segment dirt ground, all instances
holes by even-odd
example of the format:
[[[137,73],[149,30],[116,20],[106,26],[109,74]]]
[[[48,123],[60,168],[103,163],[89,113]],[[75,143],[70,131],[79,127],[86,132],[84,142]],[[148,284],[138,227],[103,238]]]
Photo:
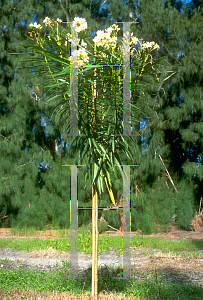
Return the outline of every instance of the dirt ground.
[[[170,231],[167,233],[162,232],[158,233],[153,233],[149,235],[143,235],[144,236],[159,237],[163,238],[167,240],[180,240],[184,238],[189,237],[189,239],[194,239],[203,240],[203,228],[200,229],[200,231],[183,231],[179,230],[176,226],[172,225],[171,226]],[[41,239],[50,238],[59,238],[57,235],[57,230],[47,230],[43,232],[44,231],[37,231],[36,235],[31,235],[26,237],[24,236],[20,236],[12,235],[10,231],[12,229],[8,228],[0,228],[0,238],[14,237],[17,238],[43,238]],[[100,236],[104,235],[117,236],[122,236],[122,233],[118,231],[106,231],[105,233],[98,235]],[[142,231],[137,230],[139,231],[131,232],[131,235],[142,235]],[[64,238],[66,238],[65,235]],[[160,230],[161,232],[161,227]],[[69,231],[68,234],[69,236]]]

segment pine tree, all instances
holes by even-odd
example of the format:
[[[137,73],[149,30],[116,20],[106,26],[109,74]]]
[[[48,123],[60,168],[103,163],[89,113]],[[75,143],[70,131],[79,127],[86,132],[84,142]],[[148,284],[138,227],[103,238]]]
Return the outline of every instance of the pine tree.
[[[152,191],[160,185],[160,178],[166,174],[165,169],[159,157],[161,155],[178,191],[183,179],[190,182],[192,186],[186,185],[188,190],[192,188],[195,198],[190,197],[190,206],[195,200],[197,206],[202,193],[202,147],[201,134],[202,130],[201,85],[201,40],[202,6],[201,2],[192,1],[185,5],[178,1],[151,1],[149,6],[147,1],[116,1],[105,1],[106,7],[101,10],[102,1],[83,1],[74,5],[69,1],[56,1],[40,3],[33,1],[26,2],[28,8],[24,10],[24,2],[6,1],[1,3],[1,30],[2,34],[1,45],[1,97],[0,110],[1,116],[0,123],[2,156],[1,157],[1,199],[0,208],[2,217],[10,215],[7,227],[11,226],[11,222],[18,215],[18,223],[22,218],[27,217],[26,225],[36,217],[34,224],[40,224],[37,220],[42,219],[41,228],[45,223],[52,222],[55,201],[60,201],[61,207],[56,214],[57,223],[64,227],[70,215],[62,212],[69,201],[69,191],[70,185],[69,176],[69,167],[59,167],[63,164],[69,164],[70,159],[68,145],[68,138],[63,136],[51,118],[51,111],[42,105],[43,89],[43,74],[40,81],[34,78],[27,80],[27,71],[16,69],[19,64],[19,56],[10,54],[26,50],[19,48],[18,42],[25,39],[24,35],[29,31],[29,24],[34,21],[38,22],[48,16],[52,18],[60,18],[66,22],[70,22],[77,16],[86,18],[93,37],[97,29],[104,29],[115,22],[130,21],[139,23],[130,25],[134,35],[147,41],[154,41],[159,44],[160,48],[155,58],[167,56],[166,63],[157,69],[157,74],[162,73],[159,83],[151,75],[140,78],[140,82],[144,84],[144,95],[138,91],[132,91],[131,99],[142,111],[141,117],[143,122],[136,125],[135,129],[139,130],[140,126],[144,124],[144,130],[140,129],[141,137],[134,137],[137,143],[137,148],[133,148],[135,159],[134,163],[140,166],[131,168],[132,196],[131,203],[136,209],[132,210],[132,220],[137,218],[139,198],[142,204],[146,196],[146,206],[149,201],[149,195],[153,195]],[[79,188],[80,207],[85,206],[91,198],[91,191]],[[169,189],[168,200],[172,191],[176,207],[178,207],[178,196],[168,178],[166,178]],[[114,196],[118,192],[122,194],[122,178],[113,186]],[[108,206],[107,189],[102,198],[100,206]],[[82,184],[86,169],[80,166],[78,174]],[[84,216],[84,222],[88,221],[90,212],[83,211],[78,213]],[[43,203],[43,217],[37,214],[37,207]],[[62,187],[57,178],[57,173],[67,188]],[[52,209],[48,207],[47,194],[51,195],[49,199]],[[117,221],[109,222],[110,225],[117,227]],[[47,126],[43,126],[42,120],[46,120]],[[122,24],[121,29],[118,36],[122,37]],[[13,23],[7,12],[13,16]],[[34,11],[36,17],[31,17]],[[1,222],[8,218],[1,218]],[[142,213],[142,207],[138,214]],[[166,185],[166,194],[168,189]]]
[[[43,77],[37,79],[32,76],[31,70],[26,69],[17,55],[11,53],[20,52],[22,53],[27,50],[19,46],[19,41],[23,41],[29,30],[29,24],[34,21],[42,20],[48,15],[53,18],[61,18],[66,22],[72,21],[75,17],[85,11],[88,15],[88,18],[94,26],[99,22],[97,21],[92,22],[91,9],[87,8],[89,1],[83,1],[83,3],[71,4],[70,1],[48,1],[40,2],[32,0],[30,1],[2,1],[0,14],[2,38],[1,41],[1,104],[0,108],[1,116],[0,126],[1,136],[1,147],[2,151],[1,160],[1,201],[0,206],[2,223],[5,219],[7,221],[4,226],[10,226],[17,222],[19,226],[23,226],[40,224],[40,228],[52,219],[52,212],[48,212],[49,204],[45,194],[41,193],[42,188],[45,184],[41,177],[41,173],[46,174],[49,181],[49,174],[52,169],[52,165],[56,164],[56,142],[61,148],[61,153],[66,153],[66,142],[62,150],[63,139],[55,124],[51,120],[51,113],[46,107],[40,106],[43,95]],[[57,202],[58,193],[53,189],[50,193],[50,198],[53,202]],[[42,203],[44,208],[41,213],[37,213],[38,208]],[[105,12],[102,10],[101,18],[105,18]],[[99,15],[94,9],[94,14],[98,19]],[[42,125],[43,120],[47,122],[47,126]],[[69,204],[66,196],[64,201]],[[67,219],[69,218],[69,214],[67,210]],[[54,177],[53,181],[58,182]],[[60,191],[64,188],[61,186]]]
[[[143,130],[141,130],[143,151],[139,152],[138,158],[142,152],[142,158],[138,160],[140,165],[134,174],[134,179],[141,190],[146,193],[150,188],[152,189],[162,174],[165,174],[165,169],[161,162],[159,155],[163,158],[167,168],[172,177],[177,188],[183,179],[188,179],[192,183],[192,190],[200,197],[201,193],[201,184],[202,172],[201,163],[202,159],[201,124],[202,120],[201,97],[201,73],[200,69],[201,63],[201,41],[200,30],[202,13],[201,12],[202,6],[198,3],[194,1],[188,5],[184,5],[179,1],[166,1],[164,5],[159,1],[151,1],[149,6],[149,2],[144,0],[139,3],[136,1],[128,1],[128,7],[124,5],[121,14],[118,13],[119,8],[115,1],[111,1],[110,5],[106,5],[108,9],[113,8],[111,16],[113,21],[127,20],[132,17],[140,22],[135,25],[136,36],[145,40],[152,40],[159,44],[160,48],[155,58],[166,56],[167,60],[165,65],[158,67],[157,71],[162,73],[159,83],[150,75],[139,79],[144,85],[144,94],[142,97],[142,103],[136,101],[136,105],[142,109],[143,113],[143,118],[146,122]],[[193,207],[194,198],[190,196],[190,205]],[[168,179],[171,190],[173,188]],[[187,189],[191,189],[189,185]]]
[[[202,125],[201,88],[202,83],[200,67],[202,54],[200,50],[201,46],[200,27],[202,22],[201,5],[198,10],[192,17],[191,11],[184,9],[178,12],[178,2],[173,1],[173,6],[166,5],[164,9],[156,1],[149,7],[144,0],[142,3],[144,10],[142,20],[138,27],[140,34],[145,34],[146,38],[154,36],[153,39],[162,45],[158,55],[168,54],[167,59],[170,64],[174,66],[175,73],[167,74],[172,76],[158,88],[152,83],[147,86],[148,91],[146,91],[149,105],[145,106],[148,113],[148,121],[144,132],[148,146],[145,158],[145,163],[141,164],[142,175],[139,176],[145,181],[149,179],[152,184],[161,172],[161,167],[159,157],[159,153],[164,160],[167,168],[176,184],[181,185],[182,180],[186,179],[194,184],[184,186],[188,188],[187,198],[190,203],[190,208],[195,211],[193,206],[194,198],[189,196],[191,187],[195,193],[195,189],[200,192],[201,185],[195,187],[195,182],[201,182],[202,174],[201,162],[202,160],[202,143],[201,139]],[[152,159],[153,167],[150,168],[148,157]],[[187,218],[191,220],[192,216],[191,213]],[[164,29],[160,28],[161,24],[164,24]],[[159,93],[155,93],[158,89]]]
[[[24,69],[25,65],[21,64],[22,69],[20,69],[19,55],[12,55],[12,53],[19,52],[23,53],[24,49],[19,46],[19,40],[23,41],[29,29],[28,25],[33,21],[32,15],[33,11],[40,14],[45,14],[45,8],[36,1],[23,1],[19,2],[15,1],[1,1],[1,10],[0,14],[1,24],[1,32],[2,36],[1,41],[1,89],[0,93],[1,97],[0,109],[1,157],[1,177],[0,175],[1,193],[0,207],[1,215],[1,223],[5,226],[11,226],[15,223],[17,214],[21,224],[27,226],[27,221],[31,223],[34,218],[34,224],[40,224],[41,228],[47,220],[44,216],[43,211],[36,213],[38,206],[34,202],[34,198],[39,198],[38,181],[37,183],[39,161],[44,159],[48,162],[52,162],[51,155],[54,155],[53,143],[48,142],[45,131],[41,123],[41,116],[43,111],[39,109],[37,104],[40,100],[40,91],[39,82],[37,82],[30,72],[30,80],[26,80],[29,74],[28,70]],[[43,83],[43,77],[41,79]]]
[[[34,186],[35,179],[37,175],[37,167],[34,162],[34,158],[40,155],[41,148],[45,134],[42,129],[40,122],[40,116],[35,108],[35,104],[39,98],[35,97],[37,93],[33,95],[37,85],[34,79],[29,82],[26,82],[27,71],[20,70],[16,72],[19,60],[19,56],[12,55],[13,52],[22,52],[23,50],[19,45],[19,40],[25,39],[24,34],[29,28],[21,22],[23,16],[31,21],[29,14],[22,9],[22,2],[8,1],[1,1],[1,10],[0,14],[1,24],[1,32],[2,36],[1,41],[1,69],[0,108],[1,106],[0,115],[1,153],[1,170],[0,183],[1,187],[0,191],[1,195],[0,205],[1,215],[1,225],[5,220],[5,226],[11,226],[22,204],[29,213],[30,197],[35,196],[37,190]],[[36,131],[32,131],[35,127]]]

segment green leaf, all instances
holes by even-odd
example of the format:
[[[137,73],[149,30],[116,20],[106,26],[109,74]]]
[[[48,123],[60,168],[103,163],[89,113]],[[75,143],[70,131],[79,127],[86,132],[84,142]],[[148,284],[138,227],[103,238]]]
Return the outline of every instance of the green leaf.
[[[101,153],[99,148],[94,138],[92,138],[92,141],[98,151],[101,156],[103,154]]]
[[[93,169],[94,167],[93,172],[94,176],[93,177],[93,182],[94,182],[98,172],[98,167],[96,163],[93,163]]]
[[[64,61],[60,59],[59,59],[56,57],[50,55],[43,51],[44,54],[46,54],[46,56],[54,60],[55,61],[59,62],[60,63],[64,64]]]
[[[105,150],[103,146],[100,144],[99,143],[99,147],[103,150],[104,154],[103,155],[103,160],[105,160],[106,154],[108,151],[108,149]],[[102,154],[101,153],[101,155],[102,155]]]

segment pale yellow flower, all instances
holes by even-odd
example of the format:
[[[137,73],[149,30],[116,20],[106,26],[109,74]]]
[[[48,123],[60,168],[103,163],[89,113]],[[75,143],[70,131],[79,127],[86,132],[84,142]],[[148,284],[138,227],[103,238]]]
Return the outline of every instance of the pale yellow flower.
[[[150,48],[154,48],[151,50],[155,49],[159,49],[159,45],[154,42],[148,42],[144,43],[141,47],[141,49],[145,49],[143,50]]]
[[[78,32],[83,31],[87,29],[87,23],[85,19],[83,18],[75,17],[73,22],[73,26],[76,27],[76,32]]]
[[[117,41],[117,37],[113,36],[115,37],[112,37],[112,41],[116,41],[115,42]]]
[[[144,43],[141,47],[143,49],[151,48],[151,43],[149,42]]]
[[[44,18],[43,23],[45,23],[45,26],[50,26],[51,24],[51,19],[49,17],[45,17],[45,20]]]
[[[82,38],[81,45],[82,47],[86,47],[87,46],[87,42],[86,44]]]
[[[29,27],[35,28],[40,30],[42,27],[39,23],[38,25],[35,21],[34,25],[32,22],[29,26],[31,26]]]
[[[131,34],[130,41],[130,45],[134,44],[135,46],[139,41],[139,39],[138,38],[133,36],[133,31]],[[128,31],[125,35],[124,33],[124,38],[127,39],[128,39],[129,33]]]
[[[71,62],[71,63],[76,64],[80,66],[84,65],[89,62],[89,58],[87,53],[86,53],[85,49],[81,48],[78,50],[74,50],[72,54],[69,58]]]
[[[110,40],[110,38],[111,38],[109,33],[104,33],[102,37],[104,40]]]
[[[110,28],[105,29],[105,31],[110,33],[111,34],[113,30],[115,30],[119,31],[121,29],[116,25],[114,24],[109,27]]]
[[[136,45],[139,41],[140,40],[136,37],[131,37],[131,45],[132,43]]]
[[[96,34],[97,34],[97,38],[100,38],[102,35],[103,37],[104,31],[102,30],[98,30]],[[95,35],[95,37],[94,40],[96,37]]]
[[[139,39],[135,37],[132,39],[132,43],[136,45],[139,41]]]
[[[105,30],[105,31],[111,34],[113,30],[114,29],[110,27],[106,29]]]
[[[60,23],[62,22],[62,20],[58,18],[57,17],[57,22]]]
[[[110,33],[110,32],[103,33],[105,32],[101,30],[99,30],[98,32],[97,30],[97,35],[94,37],[93,42],[98,46],[103,46],[107,48],[109,48],[112,43],[113,45],[111,46],[114,46],[116,42],[117,38],[115,37],[111,38]]]
[[[121,29],[118,27],[119,26],[114,24],[110,26],[115,30],[119,31]]]

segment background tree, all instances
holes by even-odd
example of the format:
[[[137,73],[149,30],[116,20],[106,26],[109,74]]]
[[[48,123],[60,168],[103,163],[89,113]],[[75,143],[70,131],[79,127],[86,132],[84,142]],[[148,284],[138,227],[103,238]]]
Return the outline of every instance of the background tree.
[[[168,169],[178,190],[178,186],[185,179],[191,183],[188,186],[188,192],[185,201],[189,200],[193,213],[188,213],[188,223],[186,227],[189,228],[192,216],[195,212],[194,203],[198,206],[201,194],[202,170],[201,166],[202,158],[201,124],[202,120],[201,97],[201,72],[198,70],[201,65],[201,51],[201,32],[199,26],[201,26],[201,3],[193,1],[189,4],[185,5],[180,1],[166,1],[163,6],[161,1],[150,1],[150,7],[147,1],[129,1],[119,14],[119,8],[115,0],[107,4],[107,9],[112,10],[111,17],[113,21],[119,21],[130,16],[139,21],[136,25],[136,36],[148,40],[153,40],[161,46],[157,53],[156,58],[166,55],[168,63],[164,66],[160,66],[159,70],[163,74],[158,84],[150,75],[143,76],[139,80],[144,83],[145,90],[145,94],[142,98],[142,103],[136,101],[136,105],[142,109],[143,113],[143,129],[139,128],[142,135],[140,151],[141,157],[137,161],[140,166],[135,172],[133,177],[140,190],[146,193],[148,188],[153,190],[163,173],[166,179],[164,166],[159,158],[160,153]],[[177,201],[176,208],[178,205],[179,199],[176,194]],[[195,201],[195,194],[199,196]],[[193,196],[190,196],[191,187]],[[132,195],[132,205],[134,200]],[[193,8],[196,12],[192,13]],[[134,214],[132,210],[132,219]]]
[[[35,78],[27,80],[28,70],[24,70],[24,65],[21,65],[22,69],[19,69],[19,56],[11,54],[17,52],[23,52],[26,50],[19,46],[19,40],[23,41],[32,21],[42,19],[49,14],[54,17],[59,17],[64,16],[68,22],[71,15],[78,15],[78,12],[84,12],[84,5],[72,5],[67,1],[55,1],[51,3],[47,1],[42,2],[34,1],[1,1],[1,31],[2,35],[1,44],[1,120],[0,124],[2,153],[1,158],[1,199],[0,208],[2,217],[1,222],[8,220],[4,225],[9,226],[16,224],[22,225],[22,219],[25,226],[40,224],[40,228],[52,219],[52,212],[47,212],[49,205],[44,193],[39,192],[45,184],[41,178],[41,173],[50,173],[48,171],[56,159],[56,143],[60,145],[62,150],[62,137],[56,126],[50,120],[50,113],[46,106],[41,108],[38,105],[42,98],[43,92],[40,83],[43,83],[43,75],[37,82]],[[40,215],[36,211],[40,205],[42,203],[46,214],[42,210]],[[56,192],[52,189],[50,198],[55,202]],[[65,153],[66,142],[63,149]],[[43,126],[44,121],[47,126]],[[91,16],[89,12],[89,20]]]
[[[189,228],[190,223],[195,211],[193,204],[198,204],[200,198],[195,200],[195,195],[197,187],[194,181],[202,182],[202,170],[201,166],[202,158],[202,129],[201,125],[202,121],[201,93],[202,85],[202,75],[200,70],[201,58],[201,51],[200,53],[201,44],[200,25],[202,20],[198,19],[201,15],[201,8],[198,9],[199,13],[188,19],[187,10],[180,11],[181,7],[176,1],[173,1],[173,6],[168,4],[164,8],[155,1],[156,5],[147,6],[141,6],[146,10],[143,13],[142,21],[138,26],[138,31],[141,36],[145,33],[146,38],[154,36],[153,39],[162,45],[157,56],[167,54],[169,65],[176,66],[175,73],[167,74],[172,76],[158,88],[159,93],[155,93],[154,84],[148,84],[146,94],[149,102],[145,107],[149,117],[144,132],[145,142],[148,147],[145,158],[149,157],[154,158],[153,166],[160,164],[159,153],[164,161],[169,172],[176,184],[181,186],[177,189],[181,195],[183,181],[186,180],[191,183],[187,185],[187,193],[183,196],[178,196],[176,206],[179,207],[179,202],[190,203],[190,208],[185,212],[188,221],[186,226],[180,214],[180,209],[177,215],[178,225],[182,224],[182,228]],[[146,159],[139,169],[142,173],[144,181],[152,184],[161,172],[161,168],[150,168],[149,173],[149,166]],[[156,169],[158,173],[151,174]]]
[[[47,188],[49,175],[55,172],[60,160],[64,164],[68,164],[68,138],[63,136],[51,119],[51,113],[48,108],[38,106],[42,101],[35,101],[43,98],[43,75],[39,82],[34,78],[26,83],[27,70],[15,70],[19,64],[19,56],[10,53],[26,50],[19,50],[17,43],[24,40],[24,34],[28,32],[28,25],[34,21],[38,22],[48,16],[55,19],[58,17],[65,21],[73,20],[75,16],[85,17],[94,36],[96,30],[105,28],[117,21],[136,21],[140,23],[131,26],[135,36],[147,40],[153,40],[161,46],[155,57],[167,56],[168,64],[161,69],[163,76],[158,84],[155,77],[145,76],[139,79],[145,86],[144,94],[132,92],[133,100],[143,111],[143,121],[135,128],[140,131],[141,137],[135,137],[137,149],[133,148],[135,161],[140,167],[131,168],[131,178],[132,230],[142,229],[144,222],[138,221],[145,213],[148,203],[155,208],[153,193],[160,193],[160,200],[166,197],[165,192],[169,191],[168,199],[177,198],[175,212],[170,218],[177,214],[178,200],[183,179],[189,181],[191,186],[187,185],[188,193],[192,190],[192,196],[187,197],[195,206],[193,215],[199,204],[199,200],[202,195],[202,150],[201,125],[202,121],[201,96],[201,47],[202,1],[191,1],[186,4],[179,1],[151,1],[149,6],[147,1],[119,1],[123,10],[119,10],[118,1],[83,1],[72,6],[70,1],[54,1],[50,2],[26,1],[1,1],[1,10],[0,14],[2,39],[1,40],[1,86],[0,90],[1,132],[1,174],[0,178],[1,192],[1,216],[17,216],[20,209],[24,206],[24,214],[29,207],[29,194],[23,198],[22,194],[32,186],[32,194],[43,200],[41,190]],[[166,175],[165,169],[159,157],[160,153],[179,193],[177,194]],[[122,179],[118,189],[116,185],[112,187],[115,198],[118,191],[122,194]],[[19,202],[14,202],[14,187],[19,187]],[[81,194],[81,207],[91,198],[91,192],[87,198]],[[83,178],[86,170],[82,166],[79,171],[79,178]],[[35,167],[34,175],[28,170],[28,165]],[[101,201],[107,201],[106,196],[107,190],[102,196]],[[116,222],[113,217],[111,225],[117,228]],[[45,222],[49,223],[53,216],[49,215]],[[20,178],[18,170],[25,170]],[[69,170],[65,167],[67,177],[69,178]],[[84,217],[84,222],[88,222],[88,216]],[[154,215],[160,223],[163,221]],[[161,181],[165,186],[164,193]],[[56,194],[53,189],[50,195]],[[159,211],[158,205],[154,211]],[[9,218],[2,218],[1,222]],[[58,152],[55,150],[58,144]],[[69,188],[69,180],[66,187]],[[27,175],[27,186],[25,179]],[[82,215],[84,211],[78,213]],[[162,80],[169,77],[166,81]]]

